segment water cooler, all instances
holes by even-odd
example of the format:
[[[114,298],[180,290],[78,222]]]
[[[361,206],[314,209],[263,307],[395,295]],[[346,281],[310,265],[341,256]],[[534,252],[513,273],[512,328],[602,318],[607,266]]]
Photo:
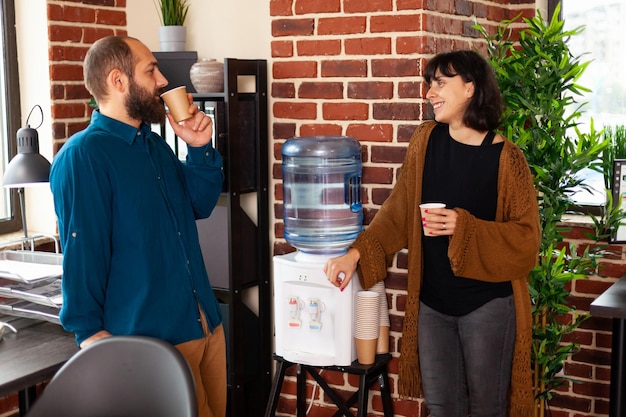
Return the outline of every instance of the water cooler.
[[[361,290],[357,276],[352,277],[348,286],[342,292],[327,280],[322,268],[328,259],[345,253],[348,247],[362,230],[361,179],[362,171],[360,143],[355,139],[343,136],[314,136],[288,139],[282,147],[282,160],[285,239],[298,250],[293,253],[274,257],[274,305],[276,354],[291,362],[319,366],[348,366],[357,358],[353,335],[354,302],[356,292]]]

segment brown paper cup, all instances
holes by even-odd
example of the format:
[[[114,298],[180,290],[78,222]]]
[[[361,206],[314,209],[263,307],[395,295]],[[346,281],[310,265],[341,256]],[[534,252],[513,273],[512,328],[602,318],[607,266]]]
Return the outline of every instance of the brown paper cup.
[[[424,203],[420,205],[421,214],[422,218],[425,217],[425,211],[426,209],[435,208],[444,208],[447,206],[443,203]],[[433,237],[434,236],[430,234],[430,231],[435,230],[435,229],[428,227],[423,227],[423,231],[425,236]]]
[[[356,295],[355,304],[354,327],[354,337],[361,339],[378,339],[379,317],[379,293],[372,291],[359,291]]]
[[[377,340],[377,344],[376,351],[377,354],[384,354],[389,352],[389,326],[379,326],[379,336]]]
[[[375,361],[377,342],[378,339],[363,339],[355,338],[356,343],[357,359],[360,364],[367,365],[373,364]]]
[[[187,95],[186,86],[180,86],[161,94],[161,98],[163,99],[176,123],[189,119],[192,115],[188,111],[190,106]]]

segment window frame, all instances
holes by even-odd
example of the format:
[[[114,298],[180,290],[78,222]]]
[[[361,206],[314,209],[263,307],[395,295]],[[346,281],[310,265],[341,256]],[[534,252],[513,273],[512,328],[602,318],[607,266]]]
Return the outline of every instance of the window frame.
[[[4,95],[6,105],[6,114],[0,117],[6,117],[6,137],[8,154],[6,160],[2,161],[5,169],[10,160],[17,154],[16,132],[21,126],[21,109],[18,62],[17,57],[17,48],[15,10],[15,0],[0,0],[1,4],[0,13],[0,22],[2,29],[4,44],[4,65],[2,69],[5,73],[6,85],[6,91]],[[9,217],[0,220],[0,234],[11,233],[22,229],[22,215],[20,210],[18,193],[16,187],[2,191],[9,199]]]

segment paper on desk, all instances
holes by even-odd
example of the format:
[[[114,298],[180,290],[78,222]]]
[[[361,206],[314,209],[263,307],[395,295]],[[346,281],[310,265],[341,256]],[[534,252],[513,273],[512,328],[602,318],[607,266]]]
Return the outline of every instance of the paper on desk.
[[[54,279],[53,277],[52,281],[42,281],[34,284],[30,283],[15,282],[10,282],[10,280],[3,281],[11,283],[6,284],[0,283],[0,296],[13,297],[32,301],[36,303],[50,306],[60,308],[63,302],[61,279]]]
[[[43,279],[56,276],[61,276],[63,271],[61,265],[34,263],[25,262],[3,259],[5,260],[0,260],[0,277],[19,280],[25,282],[32,282]]]
[[[53,323],[60,324],[59,315],[59,309],[35,303],[28,302],[27,300],[19,300],[15,299],[11,300],[7,299],[5,300],[0,300],[0,313],[14,316],[31,318],[36,319],[42,319]]]

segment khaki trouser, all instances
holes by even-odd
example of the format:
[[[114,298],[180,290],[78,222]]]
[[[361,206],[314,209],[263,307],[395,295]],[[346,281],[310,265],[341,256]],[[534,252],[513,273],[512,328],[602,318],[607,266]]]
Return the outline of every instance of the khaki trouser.
[[[175,346],[187,360],[193,373],[195,382],[198,402],[198,417],[225,417],[227,404],[227,384],[226,351],[224,330],[222,325],[217,326],[211,335],[204,316],[201,312],[202,321],[205,337],[179,344]]]

